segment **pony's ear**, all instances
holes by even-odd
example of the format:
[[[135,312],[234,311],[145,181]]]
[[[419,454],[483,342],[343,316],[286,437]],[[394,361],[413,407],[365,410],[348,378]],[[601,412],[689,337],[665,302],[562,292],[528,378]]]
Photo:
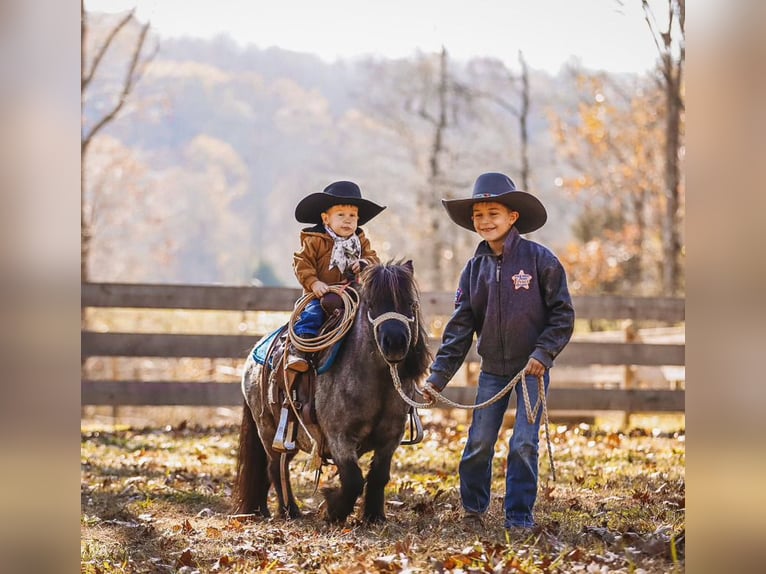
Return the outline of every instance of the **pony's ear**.
[[[410,260],[408,260],[402,265],[405,267],[409,269],[411,273],[414,273],[414,269],[413,262],[410,258]]]

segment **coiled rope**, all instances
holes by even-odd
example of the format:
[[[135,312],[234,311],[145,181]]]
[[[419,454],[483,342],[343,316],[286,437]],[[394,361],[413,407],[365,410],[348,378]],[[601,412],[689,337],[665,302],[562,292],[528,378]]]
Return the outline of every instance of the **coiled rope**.
[[[314,337],[301,337],[294,332],[294,325],[300,315],[312,300],[318,298],[312,293],[304,294],[296,303],[288,325],[288,338],[297,350],[309,353],[318,352],[330,347],[344,337],[353,324],[359,302],[359,296],[356,290],[346,284],[342,286],[329,286],[329,290],[340,296],[343,301],[343,314],[339,323],[334,329]]]

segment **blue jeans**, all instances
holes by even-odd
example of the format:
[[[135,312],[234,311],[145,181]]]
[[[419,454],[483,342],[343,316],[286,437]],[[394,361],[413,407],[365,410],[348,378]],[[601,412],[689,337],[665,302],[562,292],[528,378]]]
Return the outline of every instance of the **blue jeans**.
[[[516,395],[516,414],[513,432],[509,442],[506,476],[506,490],[504,500],[505,528],[514,526],[531,527],[535,525],[532,512],[536,500],[538,484],[538,455],[539,429],[542,413],[542,407],[531,425],[527,419],[527,413],[522,394],[521,381],[513,388]],[[475,410],[459,468],[461,500],[465,511],[484,513],[489,507],[494,448],[511,393],[486,408]],[[479,377],[476,404],[492,397],[510,381],[511,377],[496,375],[482,371]],[[538,382],[536,377],[527,376],[526,381],[531,407],[535,406],[538,396]],[[544,378],[546,395],[549,383],[549,372],[547,369]]]
[[[319,299],[313,299],[303,310],[300,315],[293,328],[296,335],[303,337],[316,337],[325,319],[325,315],[320,303]]]

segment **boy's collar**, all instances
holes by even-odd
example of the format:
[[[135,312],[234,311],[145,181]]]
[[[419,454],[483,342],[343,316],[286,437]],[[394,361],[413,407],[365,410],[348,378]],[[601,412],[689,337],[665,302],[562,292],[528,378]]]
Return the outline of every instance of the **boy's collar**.
[[[514,225],[509,231],[504,241],[503,248],[503,255],[510,253],[513,249],[516,243],[521,237],[518,231]],[[496,256],[486,240],[482,240],[477,247],[474,256]]]

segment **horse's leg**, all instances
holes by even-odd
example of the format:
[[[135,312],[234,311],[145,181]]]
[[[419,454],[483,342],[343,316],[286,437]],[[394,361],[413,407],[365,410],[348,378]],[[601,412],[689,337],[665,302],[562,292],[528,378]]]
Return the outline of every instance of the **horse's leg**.
[[[267,497],[270,484],[268,473],[267,456],[249,408],[246,403],[243,408],[243,415],[240,432],[237,465],[237,508],[236,512],[243,514],[258,514],[265,517],[271,516],[267,504]]]
[[[303,515],[298,506],[294,497],[290,481],[289,464],[294,457],[296,453],[281,453],[277,451],[270,451],[271,460],[269,464],[269,476],[278,496],[279,504],[279,512],[282,517],[295,518],[299,518]]]
[[[388,447],[376,450],[367,475],[366,488],[363,506],[363,517],[365,521],[373,523],[378,522],[382,522],[386,520],[384,507],[384,489],[390,479],[390,468],[393,454],[398,443],[398,440],[393,447]]]
[[[341,488],[331,487],[321,490],[327,503],[326,518],[332,522],[342,522],[353,512],[354,506],[364,487],[364,480],[356,455],[353,451],[342,459],[333,458],[339,472]]]

